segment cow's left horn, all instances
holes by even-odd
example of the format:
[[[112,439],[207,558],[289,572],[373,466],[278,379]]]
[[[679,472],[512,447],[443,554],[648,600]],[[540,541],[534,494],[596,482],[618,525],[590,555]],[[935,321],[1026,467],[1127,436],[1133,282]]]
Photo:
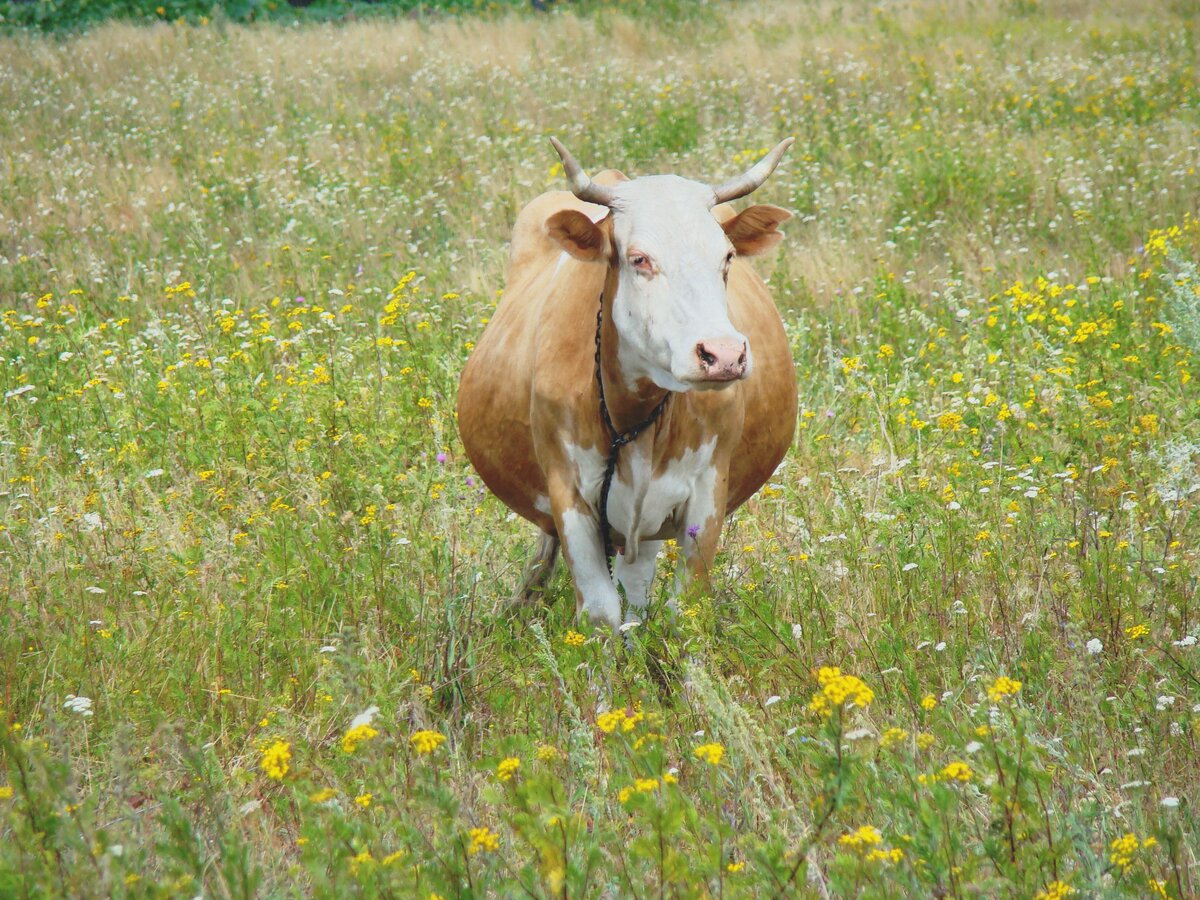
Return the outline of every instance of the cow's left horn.
[[[762,159],[745,173],[714,188],[714,205],[730,201],[748,195],[762,185],[775,169],[786,151],[794,142],[794,138],[789,137],[782,141]]]
[[[575,196],[584,201],[606,206],[611,206],[615,200],[615,194],[611,188],[594,183],[582,168],[572,154],[556,138],[551,137],[550,142],[562,160],[564,171],[571,184],[571,189]]]

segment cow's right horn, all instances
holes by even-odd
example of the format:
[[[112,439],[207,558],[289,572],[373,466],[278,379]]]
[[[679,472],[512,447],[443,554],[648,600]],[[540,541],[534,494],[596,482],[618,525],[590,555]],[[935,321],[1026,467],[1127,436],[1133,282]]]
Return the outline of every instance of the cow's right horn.
[[[582,168],[572,154],[554,137],[550,137],[550,142],[562,160],[565,173],[571,184],[572,193],[581,200],[605,206],[611,206],[615,200],[615,194],[611,188],[594,183]]]
[[[786,151],[794,141],[790,136],[781,142],[753,167],[741,175],[714,188],[714,205],[722,203],[748,195],[762,185],[775,169]]]

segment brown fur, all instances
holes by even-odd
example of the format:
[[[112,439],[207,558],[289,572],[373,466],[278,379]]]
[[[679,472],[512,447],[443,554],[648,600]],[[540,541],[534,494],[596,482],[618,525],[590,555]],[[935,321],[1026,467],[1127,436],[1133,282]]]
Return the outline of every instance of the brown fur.
[[[594,368],[596,310],[603,290],[607,299],[616,290],[615,271],[609,264],[604,223],[605,209],[576,199],[570,192],[552,191],[537,197],[520,213],[514,227],[506,293],[462,373],[458,406],[459,428],[468,457],[490,489],[508,506],[549,535],[557,533],[553,516],[535,508],[539,498],[549,497],[555,509],[581,508],[573,467],[552,435],[569,428],[573,443],[606,451],[610,439],[601,420]],[[675,393],[654,429],[652,471],[658,471],[715,434],[721,435],[712,464],[728,475],[717,480],[727,516],[765,483],[788,450],[795,429],[797,396],[793,364],[782,322],[763,281],[746,261],[735,259],[728,283],[730,321],[747,337],[756,361],[750,378],[719,391]],[[663,396],[661,388],[648,383],[631,392],[622,388],[615,369],[617,336],[606,302],[603,335],[606,398],[616,428],[624,429],[645,418]],[[775,207],[754,206],[739,216],[725,204],[712,211],[744,253],[757,252],[774,245],[781,236],[773,230],[788,214]],[[702,523],[697,567],[707,568],[715,552],[720,523]],[[604,172],[595,179],[603,184],[624,178],[618,173]],[[564,259],[564,245],[574,247]]]

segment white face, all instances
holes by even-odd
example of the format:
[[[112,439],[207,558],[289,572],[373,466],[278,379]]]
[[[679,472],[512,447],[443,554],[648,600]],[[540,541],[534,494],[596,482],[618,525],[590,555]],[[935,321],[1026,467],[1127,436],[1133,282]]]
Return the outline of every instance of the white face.
[[[620,363],[630,389],[646,377],[665,390],[679,391],[720,388],[749,376],[751,368],[749,341],[730,323],[725,279],[735,250],[711,211],[712,187],[672,175],[644,177],[614,185],[613,228],[620,276],[612,314],[620,339]]]

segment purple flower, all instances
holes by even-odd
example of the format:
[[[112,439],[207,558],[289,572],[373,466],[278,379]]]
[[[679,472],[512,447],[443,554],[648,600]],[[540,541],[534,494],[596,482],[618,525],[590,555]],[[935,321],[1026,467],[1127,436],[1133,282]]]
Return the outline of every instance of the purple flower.
[[[472,477],[468,476],[466,479],[466,482],[467,486],[474,486],[475,483]]]
[[[294,303],[303,304],[305,300],[304,296],[300,295],[295,297]]]
[[[446,454],[443,452],[439,452],[436,457],[437,463],[445,463],[447,458]]]
[[[687,528],[687,535],[695,541],[700,529],[700,525],[692,525]]]

